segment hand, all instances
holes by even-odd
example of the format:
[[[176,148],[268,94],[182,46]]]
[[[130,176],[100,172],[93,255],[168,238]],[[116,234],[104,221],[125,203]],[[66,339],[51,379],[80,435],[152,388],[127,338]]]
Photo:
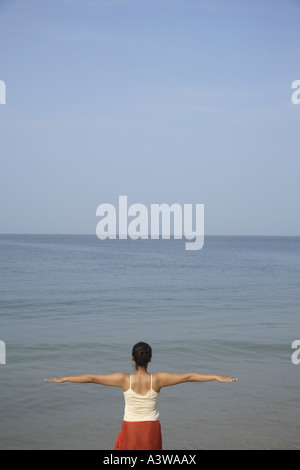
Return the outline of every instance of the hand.
[[[65,377],[57,377],[59,378],[45,379],[43,380],[47,382],[61,383],[65,382],[65,380],[66,382]]]
[[[231,382],[238,381],[238,379],[237,378],[233,378],[226,376],[217,375],[216,378],[218,381],[223,382]]]

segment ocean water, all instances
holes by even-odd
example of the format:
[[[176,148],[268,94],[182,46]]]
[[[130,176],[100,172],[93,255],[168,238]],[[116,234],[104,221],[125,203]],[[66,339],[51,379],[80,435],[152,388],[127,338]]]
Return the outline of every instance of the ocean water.
[[[138,341],[150,342],[154,355],[148,371],[217,373],[237,377],[240,381],[233,383],[208,382],[182,384],[161,390],[159,405],[164,449],[300,449],[300,405],[299,390],[300,366],[292,363],[292,341],[300,339],[300,237],[232,237],[207,236],[202,251],[184,251],[184,240],[99,240],[94,235],[0,235],[0,339],[6,343],[6,364],[0,365],[0,449],[113,449],[123,418],[123,395],[120,389],[91,384],[57,384],[44,382],[43,378],[90,373],[132,372],[131,347]]]

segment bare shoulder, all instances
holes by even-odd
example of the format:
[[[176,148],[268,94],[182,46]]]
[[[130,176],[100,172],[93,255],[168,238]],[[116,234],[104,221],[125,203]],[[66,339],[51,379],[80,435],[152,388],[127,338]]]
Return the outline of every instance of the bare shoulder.
[[[129,384],[129,373],[117,372],[116,373],[101,375],[94,375],[94,383],[97,383],[103,385],[119,387],[125,390],[128,388]]]
[[[156,391],[160,391],[161,388],[168,386],[176,385],[177,384],[187,382],[189,379],[190,374],[185,373],[183,374],[164,372],[157,372],[153,374],[153,389]]]

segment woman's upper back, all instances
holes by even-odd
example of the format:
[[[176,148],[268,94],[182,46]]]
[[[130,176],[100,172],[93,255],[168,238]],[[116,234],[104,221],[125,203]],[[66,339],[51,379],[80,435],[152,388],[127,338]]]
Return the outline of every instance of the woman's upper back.
[[[146,373],[136,373],[131,375],[128,374],[128,378],[126,381],[126,385],[124,388],[124,392],[131,390],[136,393],[140,395],[145,395],[151,390],[159,394],[159,389],[157,389],[156,384],[156,378],[152,374]]]
[[[157,408],[157,402],[159,393],[153,389],[153,379],[152,375],[146,374],[134,374],[133,376],[129,375],[129,388],[124,393],[125,404],[124,421],[153,421],[158,419],[159,415]]]

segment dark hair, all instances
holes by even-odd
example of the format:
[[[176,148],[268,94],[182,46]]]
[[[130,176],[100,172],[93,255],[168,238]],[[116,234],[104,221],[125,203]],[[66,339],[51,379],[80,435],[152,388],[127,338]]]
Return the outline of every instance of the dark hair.
[[[146,343],[142,342],[138,342],[140,343],[135,344],[132,350],[132,355],[136,364],[137,367],[141,367],[146,368],[152,356],[152,350],[150,346]]]

